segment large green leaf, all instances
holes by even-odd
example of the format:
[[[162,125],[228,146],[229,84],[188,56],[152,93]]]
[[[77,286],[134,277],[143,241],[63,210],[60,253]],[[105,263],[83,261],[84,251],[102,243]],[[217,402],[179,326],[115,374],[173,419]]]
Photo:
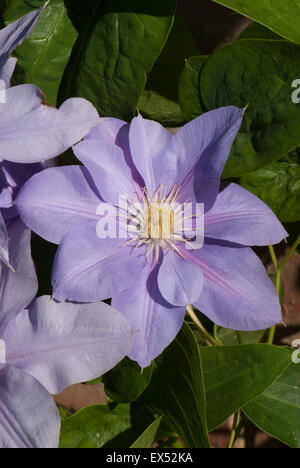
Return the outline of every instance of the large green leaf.
[[[70,56],[72,49],[77,37],[77,33],[70,20],[63,0],[52,0],[44,11],[43,11],[35,28],[29,37],[21,46],[17,48],[14,54],[18,59],[18,64],[12,79],[13,84],[32,83],[39,87],[45,92],[47,101],[51,104],[56,105],[57,94],[62,77]],[[3,16],[6,24],[10,23],[20,17],[39,7],[45,3],[45,0],[5,0],[4,5]]]
[[[275,32],[288,39],[299,44],[300,44],[300,0],[214,0],[215,2],[228,7],[266,26]]]
[[[277,378],[271,386],[253,401],[244,407],[243,410],[248,417],[259,427],[264,431],[292,447],[300,448],[300,364],[290,364],[286,370]]]
[[[300,165],[284,162],[276,162],[272,164],[252,173],[243,176],[240,181],[241,185],[262,199],[274,212],[282,222],[292,222],[300,220]]]
[[[153,366],[150,366],[142,370],[138,364],[128,358],[125,358],[116,366],[102,377],[102,381],[104,382],[107,396],[116,402],[125,403],[135,401],[143,392],[146,389],[150,382],[152,375]]]
[[[151,448],[152,445],[154,441],[161,422],[163,417],[163,415],[159,416],[154,422],[150,424],[144,432],[138,438],[131,446],[131,448]]]
[[[68,66],[65,75],[61,93],[63,97],[74,95],[85,97],[95,105],[103,116],[112,116],[128,120],[133,117],[141,94],[145,86],[147,76],[161,52],[165,44],[173,22],[176,0],[147,0],[142,2],[138,0],[95,0],[93,7],[88,13],[84,27],[82,26]]]
[[[60,441],[60,448],[99,448],[117,436],[131,427],[130,416],[130,405],[118,405],[112,409],[107,405],[94,405],[84,409],[62,422]]]
[[[182,439],[187,447],[206,448],[210,446],[207,433],[205,407],[205,398],[202,373],[201,359],[198,346],[193,334],[187,324],[185,323],[176,339],[164,352],[156,361],[156,365],[150,385],[140,398],[140,400],[158,414],[165,414],[174,430]]]
[[[291,97],[293,91],[291,85],[297,75],[300,61],[300,47],[285,41],[255,40],[239,40],[220,49],[205,62],[200,77],[200,84],[201,100],[206,110],[210,110],[227,105],[235,105],[241,108],[247,106],[242,127],[224,171],[224,177],[234,177],[257,170],[280,158],[299,146],[300,140],[299,130],[300,120],[300,111],[299,106],[293,104]]]
[[[183,117],[187,122],[197,117],[205,111],[201,103],[201,98],[199,86],[199,81],[200,73],[205,63],[209,56],[198,56],[189,58],[186,62],[184,70],[182,72],[179,82],[179,86],[178,90],[179,96],[179,101],[182,109]]]
[[[291,359],[291,353],[287,349],[265,344],[250,344],[248,345],[216,347],[211,348],[205,347],[200,348],[202,359],[207,405],[207,415],[208,427],[210,431],[222,424],[230,415],[266,390],[283,371],[288,365]]]
[[[178,92],[178,85],[180,76],[185,64],[186,58],[198,54],[198,47],[186,23],[177,13],[175,16],[174,23],[166,44],[162,52],[148,76],[146,89],[141,98],[138,105],[141,114],[150,119],[156,120],[168,127],[183,125],[183,117],[179,103]]]
[[[150,439],[155,437],[161,418],[152,427],[153,417],[143,406],[136,404],[131,405],[125,404],[111,405],[106,404],[102,405],[96,405],[85,408],[67,419],[63,418],[60,441],[60,448],[124,448],[129,447],[134,444],[148,444]]]

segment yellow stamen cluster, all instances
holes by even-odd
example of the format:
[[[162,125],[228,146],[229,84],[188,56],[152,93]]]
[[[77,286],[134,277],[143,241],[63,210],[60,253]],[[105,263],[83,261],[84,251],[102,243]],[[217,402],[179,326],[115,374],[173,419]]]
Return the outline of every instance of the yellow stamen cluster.
[[[132,200],[128,210],[127,216],[129,223],[128,228],[131,238],[125,245],[134,244],[136,249],[142,245],[146,245],[146,258],[149,262],[149,257],[152,253],[157,262],[159,261],[160,249],[166,249],[176,251],[180,256],[184,257],[177,245],[178,242],[187,244],[192,248],[187,239],[182,236],[182,229],[186,222],[194,216],[192,215],[188,216],[184,214],[192,205],[188,199],[183,203],[179,203],[181,187],[175,185],[169,193],[166,193],[167,189],[161,185],[149,199],[146,188],[143,189],[141,199]]]

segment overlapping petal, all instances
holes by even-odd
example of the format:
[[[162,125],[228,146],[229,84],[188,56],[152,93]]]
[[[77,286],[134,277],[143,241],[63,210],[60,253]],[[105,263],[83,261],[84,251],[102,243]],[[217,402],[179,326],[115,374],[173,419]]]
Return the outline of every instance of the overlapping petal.
[[[157,189],[161,183],[165,183],[168,188],[172,188],[172,180],[174,177],[173,165],[168,165],[168,152],[171,147],[172,137],[171,133],[158,123],[144,118],[140,115],[133,119],[130,126],[129,137],[130,149],[133,161],[136,167],[144,181],[147,190],[149,194]],[[163,163],[164,168],[163,173],[161,169]],[[174,154],[172,153],[174,161],[175,162]]]
[[[142,368],[149,366],[154,359],[174,340],[182,325],[185,313],[185,307],[175,307],[170,304],[164,299],[159,291],[157,281],[157,267],[154,268],[147,264],[140,276],[138,287],[134,286],[126,290],[118,295],[114,295],[112,299],[112,305],[126,317],[132,327],[137,333],[131,350],[128,356],[139,363]]]
[[[187,305],[195,302],[199,297],[201,293],[203,285],[203,275],[199,266],[185,259],[178,254],[173,252],[168,252],[164,257],[158,272],[158,286],[161,293],[165,300],[174,305],[187,307]]]
[[[102,118],[100,124],[95,127],[93,127],[89,134],[85,138],[84,140],[90,140],[103,141],[103,138],[109,145],[117,145],[123,152],[123,156],[125,160],[128,167],[130,168],[133,181],[135,185],[135,188],[138,192],[145,184],[133,161],[130,149],[129,140],[129,136],[130,124],[121,120],[114,118]]]
[[[36,274],[31,254],[30,242],[31,240],[31,233],[29,229],[25,227],[21,221],[16,220],[8,230],[9,240],[9,245],[10,263],[15,270],[15,272],[10,268],[2,264],[0,272],[0,333],[3,328],[4,322],[29,304],[35,296],[37,292],[38,286]]]
[[[111,369],[129,353],[133,339],[132,331],[126,319],[118,312],[104,303],[86,304],[58,303],[46,295],[37,299],[32,305],[29,311],[23,311],[8,323],[2,338],[7,344],[6,355],[7,362],[30,374],[46,387],[50,393],[59,393],[69,385],[94,379]]]
[[[68,166],[64,167],[49,168],[34,176],[25,184],[15,202],[18,211],[25,224],[42,237],[51,242],[59,244],[65,234],[72,230],[83,222],[95,221],[95,226],[100,217],[96,214],[100,200],[95,191],[90,177],[87,170],[80,166]]]
[[[1,91],[3,99],[0,102],[2,102],[6,100],[6,93],[5,89],[9,87],[10,86],[10,82],[13,72],[14,72],[17,61],[17,59],[10,57],[0,69],[0,80],[3,80],[5,87],[1,87]]]
[[[131,170],[126,161],[122,149],[115,144],[107,143],[105,139],[98,138],[97,140],[85,140],[76,145],[73,149],[76,156],[85,166],[89,171],[96,185],[103,200],[109,203],[117,205],[120,204],[120,197],[133,197],[136,189],[133,180]]]
[[[258,330],[268,328],[281,322],[281,310],[278,297],[272,282],[269,278],[262,263],[250,247],[243,247],[232,244],[219,245],[215,243],[206,243],[202,249],[191,251],[185,251],[186,257],[200,267],[204,276],[204,284],[200,298],[193,304],[215,323],[223,327],[238,330]]]
[[[206,237],[234,242],[239,244],[253,246],[260,246],[277,244],[289,235],[288,234],[276,216],[268,206],[255,196],[237,184],[230,184],[219,193],[215,203],[209,212],[205,215],[205,233]]]
[[[145,252],[141,253],[142,248],[136,253],[131,246],[125,246],[126,239],[118,238],[108,238],[104,239],[98,237],[95,223],[84,223],[70,231],[63,239],[58,250],[54,263],[52,280],[53,288],[53,297],[59,301],[68,300],[80,302],[94,302],[110,298],[136,283],[145,262]]]
[[[58,446],[60,429],[60,418],[55,403],[51,396],[43,386],[35,379],[21,370],[6,364],[0,371],[0,448],[55,448]]]
[[[80,98],[68,99],[58,110],[45,104],[43,95],[39,89],[32,85],[21,85],[6,89],[6,103],[0,104],[0,158],[15,162],[41,162],[53,158],[62,153],[69,147],[81,140],[90,130],[94,126],[98,124],[99,118],[97,111],[88,101]]]
[[[227,106],[203,114],[199,117],[193,120],[180,129],[174,137],[177,157],[177,173],[175,182],[182,187],[183,199],[188,197],[194,195],[197,202],[204,203],[205,212],[209,210],[215,201],[220,187],[220,179],[222,171],[230,153],[231,147],[239,130],[243,116],[243,110],[233,106]]]
[[[196,201],[204,203],[206,211],[211,207],[215,200],[219,190],[221,174],[242,121],[243,115],[243,110],[233,106],[229,106],[208,112],[184,126],[173,137],[166,129],[156,122],[144,119],[140,115],[131,122],[129,134],[130,148],[134,163],[145,182],[148,193],[158,188],[162,182],[169,192],[174,185],[181,186],[183,198],[193,197]],[[161,169],[162,163],[164,168],[163,173]]]

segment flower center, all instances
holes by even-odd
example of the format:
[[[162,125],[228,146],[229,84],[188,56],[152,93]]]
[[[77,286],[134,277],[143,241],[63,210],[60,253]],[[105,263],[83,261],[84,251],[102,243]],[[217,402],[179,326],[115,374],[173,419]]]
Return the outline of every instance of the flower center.
[[[125,245],[133,243],[136,249],[142,245],[146,245],[146,259],[149,260],[149,257],[152,253],[157,263],[159,260],[160,249],[166,249],[176,251],[180,256],[184,257],[177,245],[179,243],[187,244],[192,248],[184,234],[185,229],[190,231],[189,227],[194,216],[189,213],[193,204],[189,202],[190,198],[183,203],[178,202],[180,197],[181,187],[175,185],[168,195],[162,183],[159,188],[149,197],[145,187],[142,193],[142,199],[133,200],[128,209],[127,217],[128,219],[128,229],[131,239]]]

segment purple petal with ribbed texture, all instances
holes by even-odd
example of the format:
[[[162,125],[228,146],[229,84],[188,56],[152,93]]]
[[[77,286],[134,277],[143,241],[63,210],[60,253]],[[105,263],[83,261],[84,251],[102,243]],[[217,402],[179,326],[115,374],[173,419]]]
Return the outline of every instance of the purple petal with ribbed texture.
[[[85,223],[73,229],[66,235],[61,243],[56,255],[53,268],[52,282],[53,286],[53,297],[59,301],[68,300],[80,302],[94,302],[107,299],[129,287],[137,283],[145,261],[145,251],[140,247],[136,253],[132,247],[125,246],[126,239],[114,238],[102,239],[98,237],[95,223]]]
[[[139,279],[139,284],[132,287],[117,295],[113,296],[111,304],[125,316],[134,330],[138,332],[135,337],[134,344],[128,356],[133,360],[137,361],[142,368],[149,366],[154,359],[174,340],[182,325],[185,313],[185,307],[174,307],[164,300],[159,291],[157,283],[157,266],[153,269],[150,265],[146,265]]]
[[[52,108],[44,103],[44,97],[41,91],[34,86],[25,84],[6,89],[6,104],[0,104],[0,158],[11,161],[27,163],[42,162],[57,156],[82,139],[90,130],[94,126],[98,124],[99,118],[97,111],[87,100],[79,98],[74,98],[66,100],[59,109]]]
[[[31,255],[30,240],[31,242],[31,233],[29,229],[25,227],[21,221],[16,220],[8,230],[9,240],[9,251],[10,263],[15,270],[15,272],[3,264],[1,265],[0,274],[0,337],[4,322],[29,304],[36,295],[38,287],[37,279],[35,269]]]
[[[130,350],[133,339],[133,333],[127,321],[121,314],[105,303],[85,304],[57,303],[48,296],[44,296],[35,300],[29,311],[23,311],[9,322],[2,337],[6,343],[6,358],[8,363],[30,374],[46,387],[50,393],[58,393],[70,385],[95,379],[112,368],[127,355]]]
[[[60,423],[60,418],[54,400],[44,387],[35,379],[21,370],[11,366],[7,365],[0,369],[0,448],[57,448],[59,443]]]
[[[268,328],[281,322],[281,310],[278,297],[272,282],[269,278],[262,263],[253,251],[248,247],[243,247],[235,245],[221,245],[210,243],[198,250],[185,252],[185,256],[200,267],[204,276],[204,285],[200,297],[194,304],[202,313],[206,315],[215,323],[223,327],[238,330],[256,330]]]
[[[234,242],[239,244],[251,246],[260,246],[277,244],[289,235],[270,208],[258,198],[237,184],[229,184],[226,188],[219,193],[215,203],[209,212],[205,215],[205,233],[206,237]]]
[[[64,166],[66,167],[49,168],[34,176],[23,186],[15,202],[17,208],[20,216],[27,226],[42,237],[51,242],[59,244],[65,235],[79,225],[84,222],[94,221],[96,225],[101,218],[97,213],[97,208],[100,202],[99,194],[97,195],[87,169],[81,166]]]

